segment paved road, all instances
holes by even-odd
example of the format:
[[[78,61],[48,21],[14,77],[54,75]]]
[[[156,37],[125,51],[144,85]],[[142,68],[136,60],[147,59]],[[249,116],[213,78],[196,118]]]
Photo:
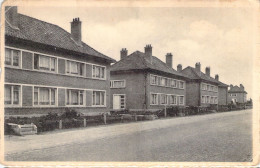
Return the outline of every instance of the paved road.
[[[84,135],[85,141],[81,141],[77,143],[73,143],[36,150],[31,150],[24,152],[8,154],[5,158],[6,160],[27,161],[176,161],[180,162],[185,161],[202,161],[241,162],[251,161],[252,153],[252,137],[251,133],[252,115],[252,110],[247,110],[243,111],[223,113],[169,119],[146,122],[137,122],[131,131],[131,124],[127,127],[130,133],[102,137],[88,142],[88,136]],[[152,128],[150,129],[140,129],[145,126]],[[60,142],[67,140],[63,138],[60,138]],[[139,130],[138,128],[136,124],[139,124]],[[108,128],[113,126],[106,126]]]

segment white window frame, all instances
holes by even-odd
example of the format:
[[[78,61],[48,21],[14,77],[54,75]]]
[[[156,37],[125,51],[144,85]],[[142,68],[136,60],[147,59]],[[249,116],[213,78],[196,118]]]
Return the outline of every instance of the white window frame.
[[[150,85],[158,85],[158,76],[151,74],[150,75]],[[155,83],[153,83],[153,77],[155,79]]]
[[[179,82],[175,79],[171,79],[171,85],[169,85],[173,88],[177,88],[177,83]],[[172,82],[175,81],[175,86],[172,85]]]
[[[58,73],[58,58],[53,56],[42,54],[34,52],[30,52],[33,53],[32,64],[33,70],[36,71],[51,73],[59,74]],[[40,69],[40,59],[41,55],[43,57],[48,57],[49,59],[49,69],[47,70]],[[35,69],[34,58],[35,60],[35,55],[38,55],[39,56],[38,61],[38,69]],[[55,59],[55,71],[51,71],[51,59]]]
[[[102,90],[93,90],[92,93],[92,107],[106,107],[106,91]],[[94,95],[93,97],[94,93],[95,92],[104,92],[104,105],[95,105],[94,102],[94,97],[93,99]],[[101,95],[100,97],[100,102],[101,100]],[[96,99],[96,96],[95,97]]]
[[[160,96],[160,105],[167,105],[168,103],[168,98],[167,94],[161,93]],[[165,101],[167,102],[163,103],[162,102],[162,96],[165,96]]]
[[[178,97],[178,95],[172,94],[168,95],[169,97],[169,104],[172,105],[177,105]],[[171,96],[175,96],[173,97],[173,102],[174,102],[174,98],[175,98],[175,103],[172,103],[171,104],[170,98]]]
[[[159,94],[157,93],[150,93],[150,105],[159,105]],[[151,95],[156,95],[156,103],[152,104],[153,96]]]
[[[11,104],[5,104],[5,95],[4,98],[4,106],[7,107],[21,107],[22,105],[22,85],[16,84],[6,84],[5,82],[4,87],[4,93],[5,91],[5,86],[7,85],[11,86]],[[13,96],[14,86],[18,86],[19,88],[19,103],[17,104],[13,104]]]
[[[126,84],[126,80],[111,80],[110,83],[110,88],[125,88]],[[123,82],[123,86],[119,87],[115,87],[115,83],[114,85],[115,82]]]
[[[105,80],[106,78],[106,67],[105,66],[97,65],[92,65],[92,78],[95,79],[101,79]],[[96,72],[95,74],[96,68],[104,68],[104,73],[103,78],[99,77],[96,77]]]
[[[71,76],[75,76],[84,77],[85,75],[86,68],[86,64],[81,62],[69,60],[65,60],[65,74]],[[78,74],[75,74],[71,72],[71,65],[72,61],[73,63],[77,63],[79,67],[80,66],[81,66],[82,63],[83,65],[82,74],[81,76],[79,71]],[[68,64],[69,66],[69,72],[67,72]],[[80,68],[79,69],[80,71]]]
[[[68,88],[66,89],[65,90],[65,106],[76,107],[74,106],[78,107],[82,107],[86,106],[86,97],[85,99],[86,95],[86,91],[83,89]],[[71,92],[72,90],[77,91],[78,91],[78,104],[72,104],[71,97]],[[81,93],[79,92],[83,92],[83,103],[81,106],[80,101],[80,95]],[[69,90],[69,104],[67,104],[68,100],[67,101],[68,95],[67,96],[68,92]]]
[[[178,105],[186,105],[185,104],[185,96],[183,95],[178,95]],[[183,103],[181,104],[180,102],[180,98],[183,97]]]
[[[51,106],[55,107],[58,106],[58,88],[45,86],[34,86],[36,85],[32,86],[33,90],[32,95],[32,106],[43,107],[51,107]],[[49,104],[45,105],[43,105],[39,104],[40,100],[40,93],[39,89],[41,88],[48,88],[49,90]],[[36,104],[34,104],[34,97],[35,87],[39,88],[38,89],[38,103]],[[51,89],[55,89],[55,104],[53,105],[51,103]]]
[[[201,103],[206,103],[206,96],[202,95],[204,96],[201,96]]]
[[[22,67],[22,51],[18,49],[15,48],[5,47],[4,54],[4,60],[5,60],[6,55],[5,57],[6,52],[6,48],[7,49],[11,50],[11,65],[7,65],[5,62],[5,61],[4,62],[4,66],[7,67],[19,69],[23,68]],[[13,65],[13,52],[14,50],[19,51],[20,54],[19,55],[18,66]]]
[[[181,80],[178,81],[179,83],[179,89],[185,89],[185,82]],[[181,81],[183,83],[183,87],[180,87],[181,85],[180,86]]]

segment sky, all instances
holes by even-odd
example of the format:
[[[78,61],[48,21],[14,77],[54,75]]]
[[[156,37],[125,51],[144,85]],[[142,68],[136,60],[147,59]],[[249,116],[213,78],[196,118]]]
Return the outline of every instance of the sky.
[[[212,78],[218,73],[221,82],[228,84],[238,85],[242,83],[248,93],[248,98],[252,97],[253,67],[253,49],[256,42],[255,38],[256,34],[255,27],[256,27],[255,12],[252,8],[227,8],[205,7],[76,7],[18,7],[18,12],[50,23],[55,24],[70,32],[70,23],[74,17],[79,17],[82,22],[82,40],[89,45],[100,52],[117,60],[120,60],[120,49],[127,48],[129,54],[137,50],[144,52],[145,44],[151,44],[153,48],[153,55],[165,62],[165,54],[171,52],[173,55],[173,67],[175,70],[178,64],[182,64],[183,68],[190,66],[194,67],[196,62],[200,62],[202,71],[205,72],[205,67],[210,65]]]

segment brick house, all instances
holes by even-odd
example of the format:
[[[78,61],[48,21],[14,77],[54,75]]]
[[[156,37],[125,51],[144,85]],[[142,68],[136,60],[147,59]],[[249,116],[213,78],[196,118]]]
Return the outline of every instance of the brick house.
[[[189,66],[182,70],[181,72],[187,75],[191,80],[187,82],[186,86],[187,92],[187,105],[190,106],[197,106],[208,107],[211,105],[226,105],[227,103],[227,91],[228,85],[225,84],[219,81],[219,76],[215,74],[215,78],[210,77],[210,67],[206,67],[205,72],[204,74],[201,70],[201,65],[200,63],[196,63],[195,68]]]
[[[231,101],[239,103],[246,103],[247,101],[247,92],[245,90],[243,85],[241,83],[239,88],[239,86],[236,86],[230,85],[230,87],[228,91],[228,103],[231,103]]]
[[[5,84],[4,89],[5,93],[4,97],[5,109],[5,116],[34,116],[47,114],[49,112],[63,112],[66,108],[70,108],[87,115],[93,115],[109,111],[109,100],[110,90],[109,86],[110,76],[110,65],[114,60],[90,47],[81,40],[81,21],[76,17],[71,23],[71,33],[67,32],[59,26],[17,13],[17,6],[6,7],[5,20]]]
[[[139,51],[134,52],[128,56],[125,48],[121,50],[121,59],[111,67],[111,81],[110,85],[111,87],[111,107],[115,110],[123,109],[136,110],[156,110],[164,108],[166,106],[186,106],[186,83],[187,77],[181,73],[178,72],[172,68],[172,54],[168,53],[166,56],[166,63],[163,62],[156,57],[152,55],[152,45],[146,45],[144,53]]]

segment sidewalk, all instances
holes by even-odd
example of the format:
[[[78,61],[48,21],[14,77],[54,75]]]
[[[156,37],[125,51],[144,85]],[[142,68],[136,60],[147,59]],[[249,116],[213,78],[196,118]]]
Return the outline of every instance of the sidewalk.
[[[17,136],[13,136],[5,135],[5,155],[23,152],[33,150],[37,150],[70,144],[79,144],[84,141],[84,143],[94,141],[98,139],[110,138],[116,136],[120,136],[137,132],[146,131],[156,129],[165,128],[170,126],[179,125],[195,122],[200,122],[200,121],[213,119],[219,117],[231,116],[244,113],[249,113],[253,110],[245,110],[241,111],[236,111],[224,113],[217,113],[206,115],[194,116],[175,118],[160,119],[158,120],[140,122],[136,122],[124,124],[106,125],[95,127],[90,127],[68,130],[60,130],[46,133],[38,135]]]

